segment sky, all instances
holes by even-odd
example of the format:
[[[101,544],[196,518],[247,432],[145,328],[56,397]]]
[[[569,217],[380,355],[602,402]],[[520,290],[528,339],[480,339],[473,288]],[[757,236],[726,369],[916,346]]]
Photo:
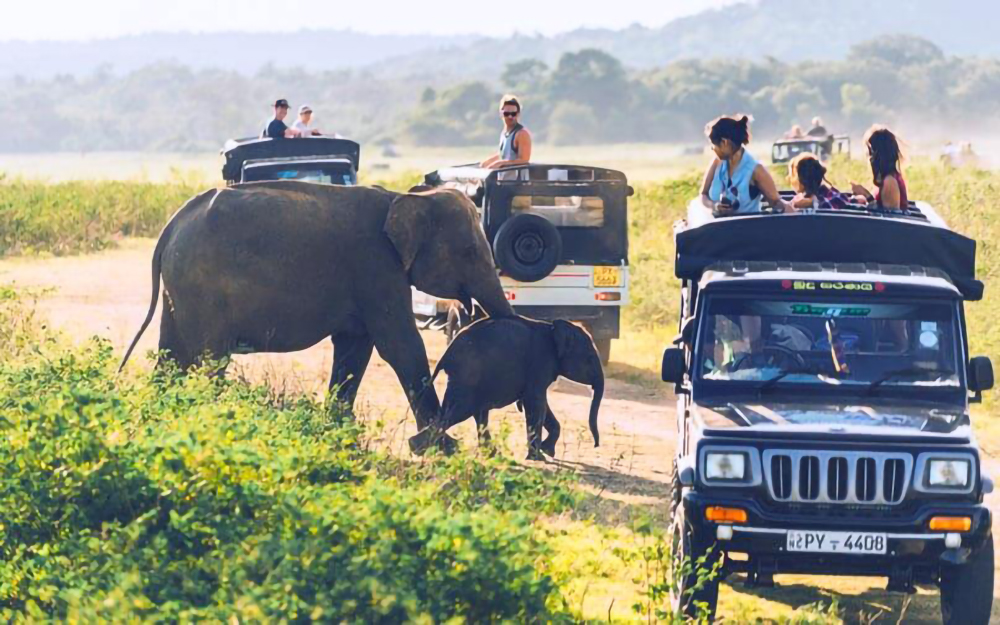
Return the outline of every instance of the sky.
[[[549,35],[582,27],[624,28],[635,23],[656,28],[674,19],[741,0],[501,0],[486,2],[474,0],[120,0],[46,0],[43,11],[31,1],[3,0],[0,41],[23,40],[31,41],[50,40],[81,41],[157,32],[207,32],[230,31],[259,32],[292,32],[304,29],[349,29],[365,33],[446,34],[480,34],[503,36],[515,33]]]

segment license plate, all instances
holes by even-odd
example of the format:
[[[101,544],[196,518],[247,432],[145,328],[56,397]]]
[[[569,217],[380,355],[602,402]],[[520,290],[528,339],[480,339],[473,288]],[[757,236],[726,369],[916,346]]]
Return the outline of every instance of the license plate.
[[[849,532],[789,530],[787,536],[787,550],[791,552],[811,552],[845,554],[885,554],[887,550],[887,542],[886,535],[881,533],[857,533]]]
[[[618,287],[622,286],[622,274],[620,268],[607,266],[594,267],[594,278],[593,282],[595,287]]]

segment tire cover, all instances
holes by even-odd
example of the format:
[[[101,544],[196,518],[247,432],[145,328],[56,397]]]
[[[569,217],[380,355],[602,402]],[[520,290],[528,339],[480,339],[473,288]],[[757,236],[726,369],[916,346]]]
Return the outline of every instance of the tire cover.
[[[520,282],[536,282],[547,276],[555,269],[562,257],[562,242],[560,234],[554,225],[543,217],[528,213],[522,213],[506,221],[500,228],[495,238],[493,247],[495,260],[499,268],[507,275]]]

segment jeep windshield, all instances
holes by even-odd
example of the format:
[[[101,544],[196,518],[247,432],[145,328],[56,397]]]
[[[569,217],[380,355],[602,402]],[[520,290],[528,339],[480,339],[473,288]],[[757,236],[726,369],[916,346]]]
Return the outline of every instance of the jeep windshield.
[[[243,182],[279,180],[296,180],[324,184],[348,186],[356,184],[356,178],[350,164],[337,162],[329,163],[298,162],[297,163],[257,164],[249,165],[244,169]]]
[[[795,392],[873,396],[900,394],[916,399],[952,399],[963,396],[960,375],[962,359],[957,306],[949,300],[805,299],[798,297],[718,295],[708,296],[696,348],[695,378],[704,392],[725,391],[777,394]]]

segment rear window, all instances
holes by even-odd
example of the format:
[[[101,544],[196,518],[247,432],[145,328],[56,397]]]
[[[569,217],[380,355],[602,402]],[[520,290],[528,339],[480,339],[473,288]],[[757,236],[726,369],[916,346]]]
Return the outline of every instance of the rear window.
[[[331,185],[349,186],[354,184],[354,178],[350,172],[337,168],[307,168],[285,167],[252,167],[245,170],[243,180],[245,182],[275,180],[296,180]]]
[[[605,220],[603,198],[596,196],[555,196],[533,195],[520,195],[513,198],[511,208],[512,214],[527,213],[539,215],[558,227],[599,228],[604,226]]]

